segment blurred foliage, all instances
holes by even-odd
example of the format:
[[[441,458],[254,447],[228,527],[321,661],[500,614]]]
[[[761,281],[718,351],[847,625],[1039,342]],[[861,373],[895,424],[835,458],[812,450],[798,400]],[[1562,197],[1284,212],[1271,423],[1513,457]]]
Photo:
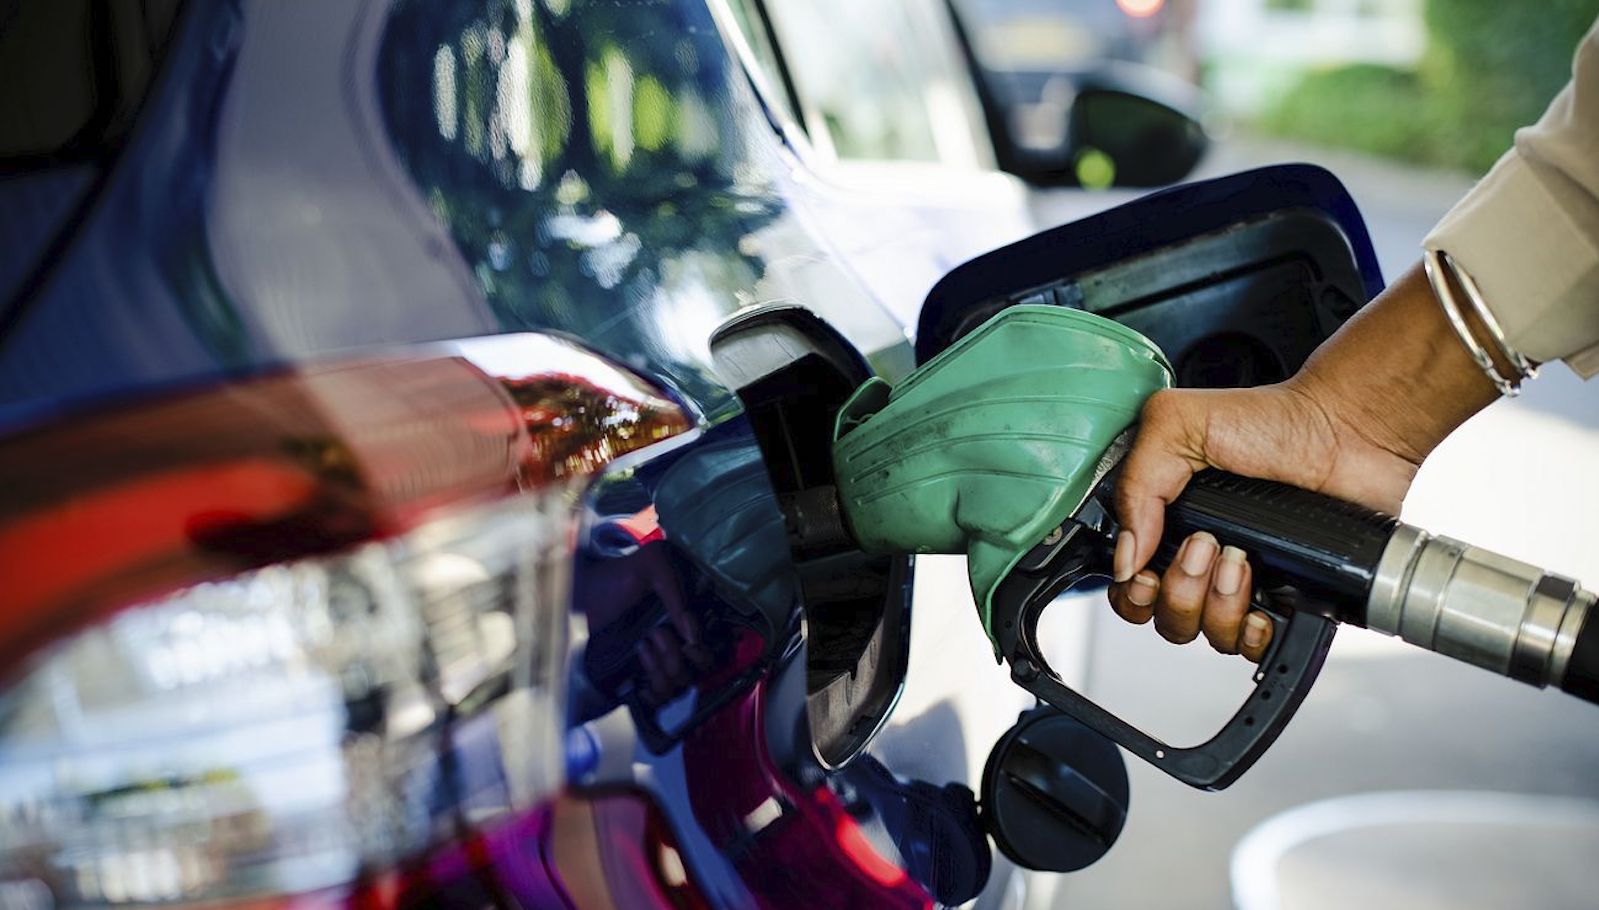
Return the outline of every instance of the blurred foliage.
[[[1381,65],[1359,64],[1308,72],[1258,124],[1269,132],[1322,145],[1352,148],[1381,155],[1432,164],[1460,167],[1464,162],[1449,159],[1444,144],[1440,112],[1415,73]]]
[[[1599,0],[1543,0],[1535,5],[1495,0],[1426,0],[1424,12],[1429,48],[1414,72],[1367,63],[1309,72],[1259,123],[1269,132],[1328,145],[1347,147],[1425,164],[1485,172],[1511,144],[1515,130],[1536,120],[1570,75],[1570,60],[1579,40],[1599,14]]]

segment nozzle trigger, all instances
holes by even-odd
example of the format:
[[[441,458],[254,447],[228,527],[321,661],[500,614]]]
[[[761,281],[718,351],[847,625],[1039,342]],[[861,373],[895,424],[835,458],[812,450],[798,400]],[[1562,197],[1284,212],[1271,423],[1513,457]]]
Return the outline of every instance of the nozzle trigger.
[[[1054,534],[1027,553],[995,588],[991,604],[992,627],[996,642],[1016,684],[1182,782],[1203,790],[1225,789],[1258,760],[1290,720],[1317,677],[1336,630],[1336,621],[1309,609],[1296,609],[1292,591],[1272,592],[1259,605],[1274,621],[1273,635],[1264,659],[1254,674],[1255,690],[1225,726],[1206,742],[1190,748],[1174,747],[1146,734],[1069,687],[1050,666],[1037,642],[1037,625],[1045,608],[1061,593],[1088,577],[1108,575],[1108,522],[1071,520],[1062,525],[1058,539]]]

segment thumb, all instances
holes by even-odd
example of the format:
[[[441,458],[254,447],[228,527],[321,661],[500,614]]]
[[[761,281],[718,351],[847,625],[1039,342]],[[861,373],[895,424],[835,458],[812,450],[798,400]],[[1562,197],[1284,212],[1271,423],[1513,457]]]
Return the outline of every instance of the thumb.
[[[1117,581],[1126,581],[1146,566],[1155,553],[1162,535],[1166,507],[1179,496],[1196,471],[1205,465],[1188,454],[1190,447],[1183,444],[1188,436],[1182,420],[1168,409],[1146,407],[1133,447],[1122,463],[1115,494],[1116,513],[1123,532],[1118,542],[1113,570]]]

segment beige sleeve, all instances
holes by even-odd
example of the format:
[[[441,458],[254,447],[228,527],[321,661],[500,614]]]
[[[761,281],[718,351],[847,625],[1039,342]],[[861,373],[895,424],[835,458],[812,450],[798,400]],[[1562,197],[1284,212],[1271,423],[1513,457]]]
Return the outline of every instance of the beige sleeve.
[[[1439,222],[1422,243],[1426,249],[1445,251],[1474,278],[1512,346],[1536,361],[1563,359],[1585,379],[1599,373],[1599,26],[1597,22],[1578,46],[1571,82],[1559,93],[1538,123],[1517,131],[1514,145],[1475,188]]]

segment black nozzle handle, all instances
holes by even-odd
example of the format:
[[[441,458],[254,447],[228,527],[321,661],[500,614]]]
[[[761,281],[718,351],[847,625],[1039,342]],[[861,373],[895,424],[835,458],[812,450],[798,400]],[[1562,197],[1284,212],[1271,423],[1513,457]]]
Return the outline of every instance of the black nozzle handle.
[[[1266,751],[1290,719],[1316,679],[1339,623],[1367,625],[1415,644],[1538,685],[1558,684],[1576,696],[1599,702],[1599,619],[1592,618],[1599,599],[1570,581],[1445,538],[1436,538],[1374,510],[1288,485],[1205,470],[1166,511],[1166,526],[1152,566],[1164,570],[1188,536],[1201,530],[1245,551],[1252,566],[1256,603],[1271,617],[1275,632],[1255,675],[1255,689],[1237,713],[1210,739],[1192,748],[1173,747],[1139,730],[1072,689],[1050,668],[1036,637],[1039,617],[1056,595],[1082,579],[1108,572],[1114,527],[1105,517],[1105,488],[1089,502],[1093,506],[1024,556],[996,587],[991,602],[995,639],[1018,685],[1179,780],[1202,789],[1222,789],[1238,778]]]
[[[1007,596],[1001,601],[1028,603],[1019,613],[1021,634],[999,638],[1009,658],[1013,681],[1177,779],[1200,789],[1224,789],[1244,773],[1267,750],[1293,716],[1319,674],[1339,622],[1363,623],[1367,599],[1381,559],[1398,523],[1392,517],[1318,493],[1278,483],[1209,470],[1195,476],[1181,496],[1166,511],[1166,529],[1152,564],[1164,570],[1187,537],[1200,530],[1212,533],[1221,544],[1243,548],[1252,564],[1257,603],[1273,621],[1274,631],[1270,645],[1254,675],[1255,690],[1222,729],[1202,744],[1187,748],[1173,747],[1140,731],[1068,687],[1043,664],[1034,638],[1041,596]],[[1025,559],[1000,588],[1006,595],[1030,582],[1046,594],[1060,583],[1027,578],[1032,563]]]
[[[1109,529],[1085,511],[1023,557],[996,587],[991,603],[995,640],[1018,685],[1180,781],[1201,789],[1224,789],[1252,766],[1288,723],[1316,679],[1340,621],[1313,596],[1295,589],[1330,566],[1361,558],[1364,546],[1348,546],[1341,529],[1350,522],[1346,505],[1319,494],[1227,475],[1209,474],[1195,479],[1188,492],[1168,510],[1168,543],[1162,546],[1156,560],[1169,562],[1181,540],[1193,531],[1208,530],[1227,543],[1247,548],[1257,563],[1256,588],[1282,580],[1281,589],[1262,594],[1261,605],[1272,618],[1274,631],[1268,651],[1254,675],[1255,689],[1226,725],[1207,741],[1192,747],[1175,747],[1138,729],[1071,688],[1050,667],[1036,636],[1039,617],[1060,591],[1109,569]],[[1367,523],[1393,522],[1379,515],[1367,520],[1363,511],[1354,523],[1364,531]],[[1093,512],[1102,515],[1102,498],[1095,498]],[[1383,549],[1380,541],[1370,562],[1374,566]]]
[[[1157,569],[1168,565],[1185,539],[1197,531],[1209,531],[1221,544],[1242,548],[1250,560],[1256,590],[1293,589],[1304,595],[1294,600],[1296,609],[1308,609],[1339,621],[1364,625],[1366,604],[1381,558],[1398,522],[1392,517],[1356,504],[1281,483],[1245,477],[1221,471],[1205,470],[1196,475],[1179,498],[1167,510],[1162,541],[1154,560]]]

